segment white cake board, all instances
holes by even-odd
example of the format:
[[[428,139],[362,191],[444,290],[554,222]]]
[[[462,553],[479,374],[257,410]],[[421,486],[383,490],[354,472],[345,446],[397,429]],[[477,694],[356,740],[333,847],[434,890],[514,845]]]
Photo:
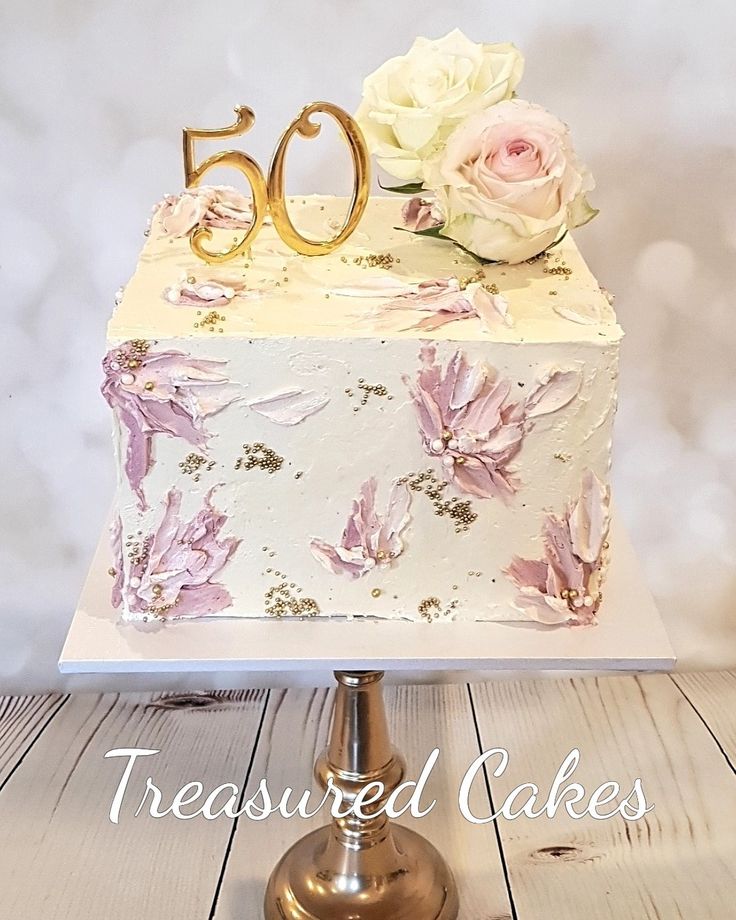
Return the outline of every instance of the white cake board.
[[[451,621],[420,622],[367,620],[213,618],[208,620],[184,620],[158,626],[123,623],[110,602],[110,553],[107,530],[103,532],[59,661],[60,671],[66,674],[261,672],[316,672],[371,669],[411,671],[446,670],[669,670],[674,666],[675,656],[625,530],[615,519],[610,540],[614,549],[598,626],[590,628],[557,628],[518,623]]]

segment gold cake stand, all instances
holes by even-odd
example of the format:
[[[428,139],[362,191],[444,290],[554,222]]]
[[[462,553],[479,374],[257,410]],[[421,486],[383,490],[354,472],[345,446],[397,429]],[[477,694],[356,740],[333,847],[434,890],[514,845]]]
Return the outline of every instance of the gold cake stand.
[[[287,851],[273,870],[266,891],[264,905],[265,920],[455,920],[458,913],[458,896],[453,874],[438,851],[419,834],[391,823],[381,809],[405,776],[403,757],[391,746],[382,692],[383,671],[335,671],[338,685],[328,746],[315,765],[315,777],[326,790],[329,779],[343,793],[346,805],[353,804],[358,793],[370,783],[381,782],[385,788],[379,800],[363,809],[365,820],[351,813],[303,837]]]

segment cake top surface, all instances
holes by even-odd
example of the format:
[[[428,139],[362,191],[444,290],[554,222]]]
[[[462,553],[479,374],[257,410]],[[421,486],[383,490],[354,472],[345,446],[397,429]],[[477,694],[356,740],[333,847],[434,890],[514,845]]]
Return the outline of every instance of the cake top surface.
[[[302,256],[287,248],[267,221],[247,256],[220,265],[207,263],[194,256],[187,237],[168,237],[161,233],[160,220],[155,216],[135,272],[123,293],[108,326],[109,340],[187,338],[216,334],[252,338],[284,337],[337,338],[401,338],[463,341],[608,343],[618,341],[622,334],[609,300],[586,265],[569,233],[544,255],[520,264],[482,264],[450,241],[414,235],[399,228],[403,201],[395,197],[372,197],[357,231],[339,248],[325,256]],[[294,222],[304,234],[323,239],[336,235],[347,209],[347,200],[330,196],[293,197],[288,201]],[[211,248],[229,248],[240,230],[215,229]],[[483,298],[482,316],[472,307],[475,296]]]

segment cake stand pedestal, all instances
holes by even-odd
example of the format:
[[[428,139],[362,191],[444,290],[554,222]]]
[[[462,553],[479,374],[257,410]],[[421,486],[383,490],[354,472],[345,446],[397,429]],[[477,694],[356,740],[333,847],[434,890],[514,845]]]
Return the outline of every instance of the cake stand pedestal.
[[[316,761],[315,774],[324,786],[330,780],[344,795],[346,808],[366,785],[383,782],[383,795],[363,809],[365,818],[348,815],[298,841],[278,862],[268,883],[265,900],[265,920],[454,920],[458,912],[458,897],[452,873],[435,848],[420,835],[390,823],[380,809],[404,776],[403,759],[391,748],[381,690],[383,672],[453,671],[459,680],[461,671],[545,670],[648,671],[671,669],[676,658],[625,532],[615,520],[611,535],[614,552],[598,627],[573,631],[498,622],[435,622],[431,624],[363,619],[350,621],[226,618],[181,622],[163,627],[123,624],[110,604],[110,553],[104,531],[59,661],[60,669],[65,674],[211,674],[236,676],[250,684],[300,684],[299,675],[316,676],[333,669],[338,685],[327,752]]]
[[[264,904],[265,920],[439,920],[455,920],[458,912],[457,890],[451,871],[440,854],[425,838],[403,827],[391,824],[381,809],[403,779],[405,770],[402,756],[391,747],[381,691],[382,671],[339,671],[335,674],[338,684],[333,719],[327,750],[317,761],[314,774],[325,789],[329,779],[343,794],[347,807],[366,786],[381,783],[381,794],[370,807],[366,806],[364,820],[353,814],[338,819],[298,840],[279,861],[268,882]]]

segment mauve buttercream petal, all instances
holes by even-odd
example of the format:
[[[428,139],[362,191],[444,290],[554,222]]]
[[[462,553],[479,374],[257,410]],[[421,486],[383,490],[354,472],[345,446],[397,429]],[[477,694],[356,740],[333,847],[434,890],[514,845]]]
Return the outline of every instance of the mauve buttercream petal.
[[[610,489],[602,483],[591,470],[587,469],[583,475],[580,496],[571,510],[569,523],[572,545],[577,556],[586,563],[593,564],[597,562],[602,552],[602,545],[607,536],[610,522]]]
[[[195,587],[185,587],[179,592],[177,604],[171,610],[164,613],[164,617],[184,617],[189,618],[206,616],[221,612],[232,604],[232,597],[223,585],[218,584],[206,583]]]
[[[505,572],[515,583],[519,587],[532,587],[542,592],[546,590],[548,571],[548,564],[541,560],[530,560],[515,556]]]
[[[571,619],[572,615],[566,603],[557,597],[539,592],[534,588],[521,588],[513,603],[531,619],[545,625],[558,625],[566,623]]]
[[[556,589],[554,593],[558,596],[562,589],[569,588],[580,590],[583,586],[583,567],[573,550],[567,521],[560,519],[555,516],[551,515],[546,520],[543,531],[543,543],[545,550],[545,557],[554,576]]]

